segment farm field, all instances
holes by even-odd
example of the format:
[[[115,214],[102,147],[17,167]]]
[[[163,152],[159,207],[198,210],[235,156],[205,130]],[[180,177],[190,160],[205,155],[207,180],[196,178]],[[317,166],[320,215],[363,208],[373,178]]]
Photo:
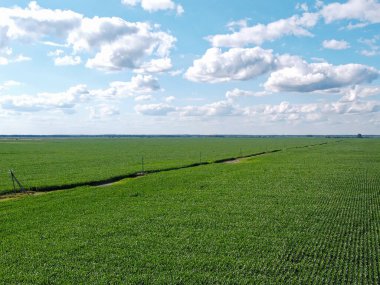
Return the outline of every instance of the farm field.
[[[8,171],[13,168],[16,176],[25,188],[56,186],[94,181],[137,172],[142,170],[142,156],[144,160],[144,170],[148,171],[173,167],[177,167],[202,162],[208,162],[229,157],[234,157],[269,150],[314,144],[329,141],[329,139],[319,138],[300,138],[296,139],[284,138],[179,138],[126,138],[110,139],[104,138],[60,139],[22,140],[0,140],[0,192],[12,190],[13,186]]]
[[[133,179],[126,179],[108,187],[85,187],[0,201],[0,284],[267,284],[380,284],[380,139],[347,139],[313,147],[289,149],[283,151],[245,159],[233,164],[213,164],[153,174]],[[99,152],[100,165],[117,152],[114,147],[104,154]],[[213,149],[223,150],[226,156],[234,155],[235,148],[224,145]],[[289,140],[287,145],[306,144],[303,140]],[[259,151],[265,144],[248,149],[248,142],[245,151]],[[54,153],[54,142],[50,142],[46,152]],[[174,163],[192,162],[189,158],[167,162]],[[72,152],[66,157],[75,160]],[[162,166],[158,162],[150,167]],[[214,160],[221,153],[215,152]]]

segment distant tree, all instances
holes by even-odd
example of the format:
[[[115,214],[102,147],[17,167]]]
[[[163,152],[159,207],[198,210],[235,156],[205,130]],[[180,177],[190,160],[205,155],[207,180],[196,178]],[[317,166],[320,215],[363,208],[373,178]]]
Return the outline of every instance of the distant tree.
[[[362,134],[358,133],[360,134],[357,134],[357,138],[362,138]]]

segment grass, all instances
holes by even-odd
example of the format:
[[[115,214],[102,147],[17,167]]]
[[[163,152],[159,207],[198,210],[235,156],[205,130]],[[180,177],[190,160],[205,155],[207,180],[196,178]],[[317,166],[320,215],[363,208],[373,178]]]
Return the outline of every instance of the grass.
[[[144,156],[144,170],[153,170],[174,167],[237,156],[279,148],[299,146],[328,141],[328,139],[318,138],[287,139],[283,138],[274,139],[264,138],[131,138],[109,139],[85,139],[6,140],[0,140],[0,193],[9,190],[13,189],[12,182],[7,171],[13,169],[17,177],[25,188],[38,187],[57,186],[89,182],[137,172],[142,170],[141,161]]]
[[[155,174],[127,180],[106,188],[86,187],[0,202],[0,281],[4,284],[140,284],[152,283],[161,284],[311,284],[379,284],[380,228],[379,209],[380,201],[380,140],[347,140],[311,148],[294,149],[249,159],[237,164],[216,164]]]

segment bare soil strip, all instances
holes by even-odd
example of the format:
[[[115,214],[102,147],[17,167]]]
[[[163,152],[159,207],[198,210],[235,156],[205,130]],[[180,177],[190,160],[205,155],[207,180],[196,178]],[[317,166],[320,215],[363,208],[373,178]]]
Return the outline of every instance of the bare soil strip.
[[[235,159],[223,162],[226,164],[234,164],[239,163],[244,159],[241,158],[237,158],[239,159]]]

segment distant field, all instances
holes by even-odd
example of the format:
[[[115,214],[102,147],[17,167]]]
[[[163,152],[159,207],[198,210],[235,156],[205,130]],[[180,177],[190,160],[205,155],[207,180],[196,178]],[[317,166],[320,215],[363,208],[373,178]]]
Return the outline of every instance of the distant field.
[[[141,162],[144,156],[144,170],[160,169],[197,163],[201,161],[211,161],[228,157],[233,157],[268,150],[305,145],[329,141],[329,139],[317,138],[299,138],[295,139],[283,138],[154,138],[117,138],[113,139],[101,138],[85,138],[81,139],[58,139],[24,140],[0,140],[0,191],[11,190],[13,186],[8,173],[9,169],[13,169],[17,177],[25,187],[58,186],[68,184],[99,180],[140,171],[142,167]]]
[[[105,188],[87,187],[32,196],[0,202],[0,284],[266,284],[380,284],[380,140],[353,139],[314,147],[293,149],[247,159],[235,164],[213,164],[154,174],[126,180]],[[220,148],[228,155],[234,154],[234,149],[221,141]],[[64,142],[48,142],[48,154],[57,148]],[[246,151],[256,151],[255,147],[248,149],[251,141],[239,141],[247,146]],[[99,144],[94,142],[92,154],[99,150]],[[124,145],[125,141],[108,143],[114,146]],[[74,150],[78,150],[78,142],[72,142]],[[277,141],[273,147],[278,147],[284,141]],[[108,155],[118,151],[109,149]],[[193,146],[194,156],[198,150]],[[83,140],[82,145],[91,144]],[[185,149],[191,149],[191,143]]]

